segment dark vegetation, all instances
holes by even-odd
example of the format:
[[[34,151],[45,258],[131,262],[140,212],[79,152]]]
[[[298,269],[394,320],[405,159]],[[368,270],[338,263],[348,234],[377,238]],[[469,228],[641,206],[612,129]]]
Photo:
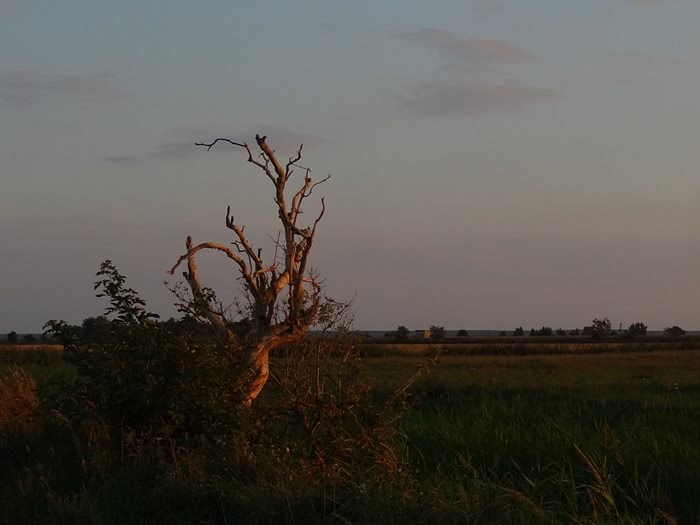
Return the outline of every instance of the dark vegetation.
[[[357,340],[339,325],[344,307],[336,311],[333,334],[304,337],[276,352],[272,382],[252,407],[243,405],[247,370],[220,349],[210,329],[191,317],[161,322],[145,309],[145,304],[110,263],[103,264],[96,288],[110,299],[109,318],[87,318],[80,327],[54,321],[46,324],[53,339],[62,341],[65,351],[9,347],[4,351],[0,390],[0,450],[4,459],[0,479],[1,523],[114,523],[211,522],[275,523],[306,515],[310,521],[334,521],[342,515],[369,519],[369,502],[383,493],[399,496],[408,470],[398,448],[396,419],[406,407],[407,384],[375,400],[360,373]],[[324,308],[323,317],[335,314]]]
[[[697,350],[520,356],[448,355],[430,364],[422,354],[361,358],[361,341],[343,329],[326,337],[309,336],[275,354],[275,375],[252,408],[237,403],[236,370],[216,348],[208,332],[191,319],[158,321],[137,301],[124,301],[118,287],[112,290],[112,317],[87,318],[80,328],[53,322],[50,329],[65,341],[65,351],[12,347],[3,350],[0,389],[1,523],[607,523],[696,523],[700,515],[700,460],[696,449],[700,426],[700,354]]]

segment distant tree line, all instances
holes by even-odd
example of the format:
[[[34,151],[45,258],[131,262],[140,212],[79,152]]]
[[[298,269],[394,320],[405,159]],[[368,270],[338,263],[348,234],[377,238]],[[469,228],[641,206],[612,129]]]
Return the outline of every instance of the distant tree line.
[[[7,342],[11,343],[15,343],[19,342],[20,336],[16,331],[12,331],[6,334],[6,338]],[[26,334],[22,337],[22,341],[27,342],[35,342],[37,339],[35,335],[31,334]]]
[[[549,326],[543,326],[539,329],[531,328],[527,333],[521,325],[511,332],[513,336],[522,337],[528,334],[533,337],[545,337],[556,336],[560,337],[573,336],[583,336],[602,341],[614,336],[627,337],[639,337],[646,336],[648,332],[648,326],[642,322],[635,322],[629,325],[627,329],[614,330],[611,321],[606,317],[593,319],[590,325],[586,326],[582,329],[577,328],[569,330],[565,330],[561,328],[554,329]],[[416,331],[415,337],[428,337],[432,339],[444,339],[446,335],[445,326],[431,325],[429,330],[421,331]],[[386,333],[384,337],[398,340],[404,340],[410,337],[412,331],[403,325],[399,325],[396,330]],[[664,329],[663,333],[664,337],[678,337],[686,335],[686,331],[675,325]],[[470,332],[465,329],[461,329],[456,332],[456,337],[468,337]],[[503,336],[510,335],[505,331],[500,331],[498,335]]]

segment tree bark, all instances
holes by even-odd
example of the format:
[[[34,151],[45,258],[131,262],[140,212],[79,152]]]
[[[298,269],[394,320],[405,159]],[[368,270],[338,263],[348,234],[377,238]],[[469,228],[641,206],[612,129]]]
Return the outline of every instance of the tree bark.
[[[302,229],[297,223],[302,212],[302,204],[312,193],[315,187],[329,179],[330,175],[317,182],[312,181],[310,169],[299,166],[303,145],[283,164],[267,143],[265,136],[256,135],[255,139],[260,152],[255,158],[247,143],[218,138],[209,144],[202,143],[196,144],[210,149],[218,142],[224,142],[245,149],[248,154],[248,162],[259,168],[274,185],[274,200],[280,222],[283,241],[277,245],[285,253],[282,267],[275,254],[270,264],[264,264],[260,248],[256,251],[245,234],[244,227],[236,223],[228,207],[226,217],[226,227],[234,233],[233,249],[223,244],[208,242],[194,245],[190,236],[186,240],[186,251],[170,270],[171,275],[182,262],[187,261],[187,271],[182,273],[192,293],[191,308],[207,323],[229,351],[234,347],[239,356],[240,365],[246,370],[247,379],[243,388],[243,405],[250,406],[262,391],[270,375],[270,352],[279,346],[297,339],[306,332],[315,320],[323,290],[316,277],[307,270],[309,255],[318,225],[325,212],[325,201],[320,199],[321,210],[312,223]],[[221,308],[216,308],[201,282],[195,261],[195,254],[202,250],[213,250],[224,254],[234,263],[250,302],[250,317],[237,324],[250,327],[240,343],[233,328],[236,324],[228,319]],[[304,172],[303,182],[287,201],[286,185],[296,168]],[[280,304],[280,297],[286,298],[285,305]]]

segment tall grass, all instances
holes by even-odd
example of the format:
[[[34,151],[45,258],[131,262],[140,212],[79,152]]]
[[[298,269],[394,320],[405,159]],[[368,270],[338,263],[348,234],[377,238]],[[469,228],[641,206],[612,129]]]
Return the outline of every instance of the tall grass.
[[[700,519],[700,455],[697,448],[700,423],[700,351],[517,357],[458,356],[441,358],[428,375],[412,385],[413,407],[399,420],[395,440],[401,474],[380,477],[369,467],[364,475],[315,477],[307,470],[288,468],[287,452],[272,435],[248,450],[234,440],[205,445],[185,442],[163,447],[164,435],[130,434],[116,454],[109,434],[97,421],[79,422],[49,413],[18,437],[0,439],[0,455],[5,458],[0,476],[0,523],[487,523],[697,523]],[[420,357],[368,358],[361,373],[374,384],[377,403],[389,396],[423,362]],[[1,372],[5,386],[21,376],[16,392],[32,392],[47,404],[56,381],[74,381],[71,370],[57,361],[46,364],[27,363],[39,386],[35,388],[26,372]],[[280,427],[280,438],[289,433]]]
[[[696,444],[700,429],[700,352],[679,353],[510,358],[488,357],[444,357],[429,377],[419,385],[422,401],[401,421],[413,470],[423,483],[441,486],[446,493],[460,487],[465,494],[486,493],[504,503],[528,502],[530,511],[557,522],[634,523],[696,522],[700,514],[700,503],[694,494],[700,494],[700,457]],[[377,384],[390,384],[403,368],[411,367],[410,358],[371,359]]]

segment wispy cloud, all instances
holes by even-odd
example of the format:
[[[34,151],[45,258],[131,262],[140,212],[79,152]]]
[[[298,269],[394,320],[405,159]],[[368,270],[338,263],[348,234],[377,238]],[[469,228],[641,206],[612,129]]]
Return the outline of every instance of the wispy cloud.
[[[404,40],[428,46],[434,49],[441,55],[445,57],[469,63],[517,63],[533,59],[533,55],[504,40],[486,37],[480,37],[460,38],[447,31],[431,28],[423,28],[414,32],[398,35],[398,37]]]
[[[119,92],[114,75],[107,73],[101,73],[88,75],[40,73],[28,70],[15,70],[0,75],[0,105],[17,109],[24,109],[54,100],[80,102],[99,102],[114,98]]]
[[[184,158],[194,154],[198,153],[198,148],[190,141],[182,141],[172,140],[159,145],[150,154],[150,156],[158,158]]]
[[[503,112],[516,110],[529,103],[549,101],[559,98],[555,93],[544,89],[523,87],[512,84],[493,84],[477,81],[461,82],[434,81],[422,85],[416,89],[409,95],[402,97],[400,104],[400,109],[407,113],[422,116],[435,116],[455,113],[467,115],[479,115],[492,112]]]

